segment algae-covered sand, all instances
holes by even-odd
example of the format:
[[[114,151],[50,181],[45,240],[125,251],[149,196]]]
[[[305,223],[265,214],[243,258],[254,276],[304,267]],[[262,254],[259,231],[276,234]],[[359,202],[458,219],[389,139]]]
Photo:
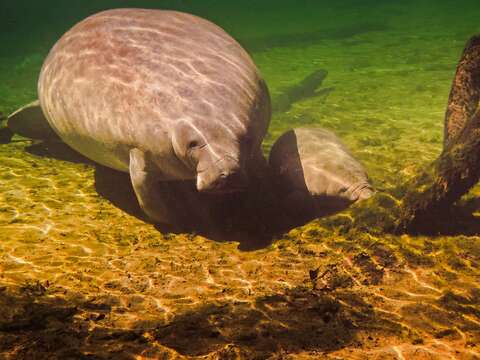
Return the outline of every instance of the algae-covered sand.
[[[160,231],[143,220],[125,176],[95,166],[58,145],[38,144],[16,136],[11,143],[0,146],[0,355],[7,359],[145,359],[189,357],[215,359],[253,358],[358,359],[480,359],[480,245],[478,216],[480,188],[476,188],[462,201],[447,233],[441,231],[437,236],[397,236],[368,229],[360,231],[351,226],[356,211],[348,211],[329,218],[317,220],[266,243],[254,239],[209,239],[197,234]],[[443,118],[454,69],[466,39],[479,30],[480,6],[474,1],[431,1],[379,2],[342,1],[338,4],[308,1],[256,2],[184,1],[163,1],[165,7],[191,11],[216,21],[240,40],[251,53],[267,81],[273,97],[318,69],[329,71],[322,87],[335,87],[327,96],[314,96],[294,104],[287,112],[275,112],[265,143],[265,152],[285,129],[302,125],[315,125],[334,130],[364,164],[387,209],[398,201],[399,195],[393,190],[438,156],[442,146]],[[35,81],[43,59],[55,38],[80,18],[100,9],[100,5],[62,5],[60,1],[21,2],[4,6],[0,54],[0,111],[6,114],[35,98]],[[107,1],[101,7],[162,6],[162,2]]]

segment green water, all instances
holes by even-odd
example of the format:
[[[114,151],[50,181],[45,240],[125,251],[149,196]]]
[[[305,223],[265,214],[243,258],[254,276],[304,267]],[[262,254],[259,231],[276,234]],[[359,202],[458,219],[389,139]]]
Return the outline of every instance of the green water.
[[[0,356],[13,359],[168,358],[198,357],[212,359],[255,358],[356,359],[480,359],[480,239],[475,228],[459,226],[455,233],[433,237],[383,234],[372,229],[350,230],[354,211],[311,222],[267,243],[247,248],[234,239],[210,239],[193,233],[175,234],[158,231],[126,206],[111,203],[104,192],[129,184],[101,174],[92,165],[74,161],[71,155],[16,136],[11,143],[0,146]],[[443,118],[457,61],[468,37],[480,32],[480,3],[476,1],[387,1],[217,1],[12,1],[0,0],[0,112],[7,114],[36,98],[36,80],[43,60],[52,44],[72,25],[92,13],[114,7],[140,7],[174,9],[193,13],[214,21],[236,38],[250,53],[267,82],[273,99],[321,68],[329,73],[321,88],[335,88],[325,96],[312,96],[294,103],[288,110],[275,112],[264,145],[265,153],[284,130],[304,125],[325,127],[335,132],[363,164],[385,203],[397,203],[399,195],[391,190],[411,178],[438,156],[442,148]],[[463,203],[476,218],[480,188],[474,188]],[[309,273],[318,268],[320,278],[314,289]]]

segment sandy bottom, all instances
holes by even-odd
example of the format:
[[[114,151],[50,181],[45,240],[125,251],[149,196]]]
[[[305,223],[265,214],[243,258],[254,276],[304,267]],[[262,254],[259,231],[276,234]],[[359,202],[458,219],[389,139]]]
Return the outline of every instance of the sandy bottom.
[[[11,143],[0,146],[0,356],[6,359],[160,359],[180,358],[235,359],[480,359],[480,239],[477,232],[480,189],[475,189],[460,206],[469,216],[468,226],[457,226],[455,233],[412,237],[351,230],[352,212],[346,212],[327,219],[320,219],[266,242],[251,238],[245,243],[234,238],[210,239],[194,233],[173,233],[158,229],[143,220],[126,177],[92,165],[59,146],[41,144],[15,137]],[[371,31],[323,38],[315,44],[280,44],[272,38],[273,47],[256,50],[253,55],[269,83],[274,99],[285,87],[298,82],[314,70],[325,69],[330,73],[322,86],[336,88],[326,97],[313,97],[297,103],[287,113],[275,114],[265,144],[266,153],[274,140],[288,128],[307,125],[329,128],[342,138],[366,167],[374,185],[386,203],[399,201],[392,188],[410,178],[439,154],[442,145],[443,115],[456,62],[467,36],[464,27],[455,32],[444,31],[413,33],[414,29]],[[12,94],[5,89],[13,80],[5,80],[0,86],[5,95],[4,112],[31,100],[33,90]],[[43,57],[35,53],[27,59],[14,59],[19,74],[37,67]],[[4,62],[2,73],[12,67]]]

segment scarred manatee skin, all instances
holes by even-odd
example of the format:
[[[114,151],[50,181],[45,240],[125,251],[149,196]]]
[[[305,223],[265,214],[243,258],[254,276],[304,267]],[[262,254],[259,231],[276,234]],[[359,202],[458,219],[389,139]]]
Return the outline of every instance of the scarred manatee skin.
[[[166,179],[193,179],[196,171],[188,166],[188,159],[178,159],[172,146],[172,133],[177,123],[183,122],[200,132],[212,153],[223,155],[238,152],[239,142],[248,138],[248,148],[242,148],[242,156],[248,158],[257,156],[270,119],[270,98],[265,83],[247,52],[220,27],[204,19],[189,14],[172,11],[141,9],[115,9],[98,13],[83,20],[63,35],[51,50],[43,65],[38,82],[39,98],[43,112],[54,130],[68,145],[89,158],[103,165],[122,171],[128,171],[130,149],[138,148],[152,156]]]
[[[371,197],[373,191],[364,168],[353,156],[336,135],[329,131],[321,128],[309,128],[305,127],[287,131],[274,143],[270,155],[269,162],[272,180],[280,197],[284,199],[285,209],[291,209],[302,218],[312,218],[324,216],[343,210],[355,201]]]

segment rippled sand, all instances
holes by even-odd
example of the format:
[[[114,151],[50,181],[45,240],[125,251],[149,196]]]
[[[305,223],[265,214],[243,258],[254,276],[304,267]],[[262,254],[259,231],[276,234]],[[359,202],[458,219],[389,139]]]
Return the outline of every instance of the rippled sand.
[[[46,145],[15,137],[12,143],[0,146],[0,354],[7,359],[160,359],[181,358],[226,359],[244,358],[303,359],[480,359],[480,255],[478,186],[459,206],[455,229],[435,236],[396,236],[369,229],[360,232],[351,227],[355,210],[315,221],[265,243],[264,239],[206,238],[194,233],[171,233],[144,222],[126,176],[93,165],[59,145]],[[254,57],[266,78],[274,96],[318,68],[330,71],[323,87],[336,87],[328,97],[314,97],[295,104],[289,112],[275,115],[265,145],[265,151],[286,128],[313,124],[331,129],[341,137],[364,164],[387,206],[398,201],[393,189],[411,177],[439,154],[442,144],[443,114],[455,65],[472,26],[417,32],[407,26],[342,35],[332,34],[316,43],[282,44],[272,40],[273,47],[259,47],[251,39]],[[11,93],[0,87],[7,96],[1,111],[8,111],[31,99],[33,89]],[[26,66],[33,75],[42,58],[34,54]]]

